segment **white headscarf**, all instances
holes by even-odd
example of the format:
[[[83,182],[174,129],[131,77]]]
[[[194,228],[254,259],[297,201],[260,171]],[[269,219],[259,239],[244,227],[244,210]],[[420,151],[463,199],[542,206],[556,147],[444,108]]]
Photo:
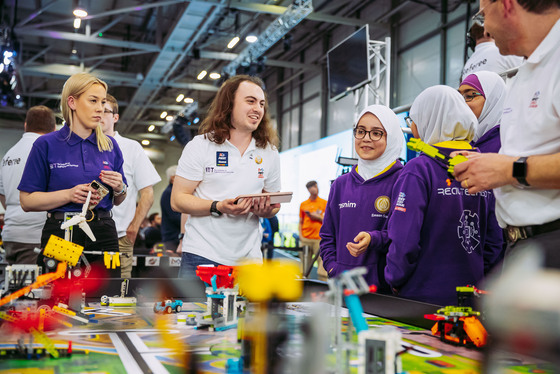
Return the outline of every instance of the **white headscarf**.
[[[403,146],[404,138],[400,125],[399,119],[389,107],[381,105],[372,105],[365,108],[358,117],[358,121],[354,127],[356,127],[360,120],[366,113],[370,113],[376,116],[383,126],[387,135],[387,142],[385,150],[381,156],[374,160],[364,160],[358,157],[358,173],[364,180],[368,180],[378,174],[394,162],[401,154]]]
[[[492,128],[500,124],[506,95],[506,85],[502,78],[496,73],[488,71],[481,71],[472,74],[476,75],[483,89],[485,97],[485,102],[478,120],[478,124],[475,128],[475,135],[473,140],[476,141]]]
[[[473,139],[475,127],[477,123],[477,119],[465,102],[464,98],[454,89],[448,86],[436,85],[426,89],[415,98],[410,110],[410,117],[416,124],[421,140],[428,144],[433,144],[444,141],[457,140],[461,140],[469,142]]]

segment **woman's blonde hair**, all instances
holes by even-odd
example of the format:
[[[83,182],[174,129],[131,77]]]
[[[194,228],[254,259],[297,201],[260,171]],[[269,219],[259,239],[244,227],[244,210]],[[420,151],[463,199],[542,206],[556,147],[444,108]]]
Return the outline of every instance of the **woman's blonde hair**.
[[[73,97],[77,99],[94,84],[99,84],[103,86],[106,92],[108,87],[106,83],[98,78],[88,73],[79,73],[72,75],[65,83],[61,95],[61,111],[64,120],[69,127],[71,132],[73,129],[72,117],[73,111],[68,104],[68,98]],[[101,123],[95,128],[98,148],[101,152],[106,151],[110,151],[114,148],[111,139],[103,133]]]

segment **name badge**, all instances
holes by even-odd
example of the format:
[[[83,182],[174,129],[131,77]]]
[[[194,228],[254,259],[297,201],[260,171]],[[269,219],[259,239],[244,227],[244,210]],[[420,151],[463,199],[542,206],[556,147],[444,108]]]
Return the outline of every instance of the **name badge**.
[[[216,154],[216,166],[221,167],[227,167],[228,165],[228,152],[226,152],[218,151]]]

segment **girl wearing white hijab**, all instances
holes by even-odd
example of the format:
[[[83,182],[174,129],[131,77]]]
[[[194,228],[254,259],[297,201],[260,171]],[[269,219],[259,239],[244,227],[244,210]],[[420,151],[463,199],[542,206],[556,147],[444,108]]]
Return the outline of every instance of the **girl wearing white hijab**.
[[[492,152],[497,153],[501,146],[499,129],[506,93],[506,86],[502,78],[497,73],[486,71],[482,71],[469,75],[464,79],[459,88],[459,92],[464,98],[467,104],[478,119],[478,123],[475,129],[474,142],[474,146],[482,152]]]
[[[456,287],[471,284],[476,285],[499,259],[502,251],[502,233],[494,218],[492,192],[470,195],[455,179],[448,185],[447,167],[426,155],[422,154],[407,163],[394,186],[394,208],[388,223],[389,246],[385,271],[385,278],[395,293],[401,296],[440,305],[452,305],[456,303]],[[446,86],[434,86],[423,91],[415,100],[410,111],[410,117],[413,121],[411,128],[414,136],[435,147],[442,153],[449,155],[452,151],[472,149],[469,143],[474,135],[476,118],[458,91]]]
[[[332,184],[320,234],[321,238],[320,251],[324,267],[330,278],[344,271],[360,266],[367,266],[366,282],[378,286],[378,291],[390,291],[383,279],[383,272],[387,242],[386,224],[390,210],[393,185],[402,169],[402,165],[398,159],[403,147],[404,139],[398,118],[390,108],[380,105],[373,105],[368,107],[361,113],[353,131],[355,140],[355,149],[358,156],[358,165],[348,173],[337,178]]]

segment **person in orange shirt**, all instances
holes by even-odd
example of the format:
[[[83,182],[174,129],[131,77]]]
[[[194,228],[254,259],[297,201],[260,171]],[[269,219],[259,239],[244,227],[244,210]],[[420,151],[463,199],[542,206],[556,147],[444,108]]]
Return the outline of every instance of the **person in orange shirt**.
[[[310,194],[310,198],[301,203],[299,216],[300,218],[299,224],[300,246],[308,246],[311,250],[308,254],[306,264],[309,264],[313,256],[318,253],[320,244],[320,238],[319,233],[321,228],[326,207],[327,201],[318,196],[319,191],[318,186],[316,181],[310,181],[305,185]],[[327,274],[322,264],[322,259],[318,256],[318,269],[317,273],[320,280],[327,280]],[[304,259],[304,254],[300,251],[300,257],[302,265],[302,271],[304,272],[308,269],[303,269]]]

